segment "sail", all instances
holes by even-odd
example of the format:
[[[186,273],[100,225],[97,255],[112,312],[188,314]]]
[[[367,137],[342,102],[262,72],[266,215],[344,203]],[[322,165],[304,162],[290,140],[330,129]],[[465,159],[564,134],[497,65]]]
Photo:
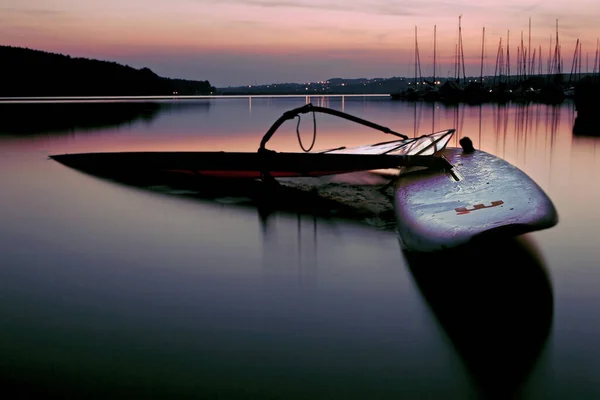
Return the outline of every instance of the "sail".
[[[392,155],[432,155],[446,147],[447,144],[455,131],[454,129],[449,129],[418,137],[404,140],[398,140],[379,143],[350,148],[336,149],[323,152],[326,154],[377,154],[381,155],[385,154]]]

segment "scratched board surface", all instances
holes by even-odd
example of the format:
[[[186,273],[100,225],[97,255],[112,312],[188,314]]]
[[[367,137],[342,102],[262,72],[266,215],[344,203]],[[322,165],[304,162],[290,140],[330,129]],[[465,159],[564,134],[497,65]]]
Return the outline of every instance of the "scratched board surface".
[[[491,235],[514,236],[525,233],[549,228],[557,224],[558,218],[556,210],[552,202],[542,189],[528,176],[521,170],[500,158],[485,152],[477,150],[471,153],[465,153],[459,148],[446,148],[442,154],[454,165],[456,178],[446,172],[426,170],[410,171],[402,174],[396,184],[394,204],[396,215],[398,232],[405,248],[414,251],[433,251],[456,247],[476,239]]]

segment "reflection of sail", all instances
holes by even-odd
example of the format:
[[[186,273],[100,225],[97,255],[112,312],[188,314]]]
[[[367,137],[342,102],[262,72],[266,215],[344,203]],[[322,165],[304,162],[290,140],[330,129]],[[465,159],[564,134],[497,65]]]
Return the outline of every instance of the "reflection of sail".
[[[553,296],[551,284],[539,257],[529,244],[523,238],[484,243],[450,251],[424,254],[405,253],[410,270],[424,297],[463,360],[474,381],[485,397],[510,398],[522,389],[542,352],[551,328],[553,316]]]
[[[196,108],[200,110],[205,110],[211,105],[209,101],[100,101],[80,101],[62,102],[46,101],[44,102],[12,102],[0,103],[0,112],[2,116],[0,120],[0,134],[34,135],[52,133],[64,133],[118,126],[138,121],[152,121],[162,112],[169,112],[189,110],[189,108]]]

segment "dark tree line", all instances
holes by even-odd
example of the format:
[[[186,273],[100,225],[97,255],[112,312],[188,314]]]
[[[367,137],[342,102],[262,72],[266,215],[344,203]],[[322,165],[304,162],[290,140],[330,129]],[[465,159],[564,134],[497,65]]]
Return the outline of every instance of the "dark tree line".
[[[5,46],[0,46],[0,97],[63,96],[131,96],[170,95],[176,92],[180,95],[202,95],[215,93],[216,89],[207,81],[195,81],[160,77],[148,68],[137,69],[112,62],[81,58],[73,58],[69,56],[24,48]]]

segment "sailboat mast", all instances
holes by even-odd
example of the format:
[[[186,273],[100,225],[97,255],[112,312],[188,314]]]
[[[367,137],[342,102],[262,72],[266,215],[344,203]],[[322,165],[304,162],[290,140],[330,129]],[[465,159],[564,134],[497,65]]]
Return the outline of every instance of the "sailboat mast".
[[[598,73],[598,56],[600,52],[600,39],[596,39],[596,54],[594,57],[594,69],[591,73],[596,74],[597,71]]]
[[[498,76],[498,83],[501,83],[499,75],[499,68],[500,70],[500,76],[501,74],[501,69],[502,67],[501,62],[502,42],[502,38],[500,38],[497,53],[495,69],[493,85],[495,88],[496,84],[496,79]]]
[[[434,51],[433,70],[433,83],[435,86],[436,78],[436,25],[434,25]]]
[[[519,80],[522,78],[524,81],[526,78],[526,65],[524,65],[526,61],[526,56],[523,41],[523,33],[521,30],[521,45],[520,50],[521,48],[521,53],[520,57],[518,61],[520,66],[519,71]]]
[[[521,60],[520,47],[517,47],[517,82],[520,82],[521,76]]]
[[[548,58],[547,66],[548,70],[547,71],[548,75],[550,75],[552,71],[552,34],[550,37],[549,47]]]
[[[533,74],[532,67],[532,62],[534,59],[534,57],[532,61],[532,57],[531,50],[532,52],[531,45],[531,18],[529,18],[529,31],[528,36],[529,34],[528,43],[528,47],[527,52],[529,60],[528,59],[529,68],[528,75],[532,75]]]
[[[461,16],[459,16],[459,20],[458,31],[456,48],[455,53],[455,78],[459,83],[460,81],[459,58],[460,50],[460,26]]]
[[[561,49],[561,45],[559,45],[558,48],[558,52],[559,68],[559,74],[563,74],[560,71],[563,71],[564,65],[564,61],[562,57]]]
[[[580,42],[579,45],[579,67],[578,80],[581,80],[582,66],[582,42]]]
[[[414,73],[415,79],[415,90],[417,87],[416,88],[417,82],[417,65],[418,61],[417,42],[417,26],[415,26],[415,48],[414,52],[415,60],[415,69]]]
[[[577,72],[577,53],[579,46],[579,40],[578,38],[575,46],[575,50],[573,56],[572,64],[571,73],[569,77],[569,85],[571,85]]]
[[[484,52],[485,34],[485,27],[483,27],[482,34],[482,43],[481,60],[480,77],[480,81],[483,82],[483,72],[484,56]]]
[[[506,55],[507,53],[506,67],[507,65],[507,71],[506,76],[507,74],[507,80],[511,79],[510,78],[510,54],[509,50],[510,46],[509,44],[510,32],[509,30],[507,33],[507,45],[506,43],[507,50]]]
[[[539,52],[538,56],[539,58],[538,75],[542,75],[543,71],[542,64],[542,47],[543,46],[539,45]]]
[[[502,46],[500,56],[500,78],[500,83],[502,83],[503,79],[502,81],[503,72],[506,77],[506,73],[505,73],[503,68],[505,68],[504,53],[504,49]]]
[[[458,44],[456,44],[455,47],[455,55],[454,64],[455,74],[455,78],[458,82],[459,78],[458,69]]]
[[[556,34],[555,53],[555,57],[556,73],[559,74],[561,73],[560,57],[559,52],[560,52],[558,36],[558,18],[556,21]]]
[[[464,61],[464,51],[462,43],[462,37],[460,20],[462,16],[462,14],[459,18],[459,33],[460,53],[460,62],[462,67],[463,79],[466,80],[465,66]]]
[[[418,47],[418,42],[416,38],[416,55],[418,70],[418,74],[419,84],[422,84],[423,79],[420,61],[420,55]],[[416,30],[415,31],[416,33]]]

